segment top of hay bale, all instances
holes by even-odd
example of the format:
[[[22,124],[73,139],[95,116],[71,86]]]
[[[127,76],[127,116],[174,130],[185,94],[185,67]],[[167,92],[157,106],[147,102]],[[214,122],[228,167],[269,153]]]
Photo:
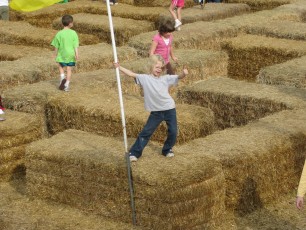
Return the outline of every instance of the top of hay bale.
[[[228,78],[219,78],[203,81],[198,81],[193,85],[184,87],[183,91],[189,91],[201,94],[201,93],[206,94],[205,93],[209,92],[213,93],[217,95],[227,95],[227,97],[243,97],[248,98],[251,100],[257,99],[258,100],[266,100],[273,101],[280,104],[283,104],[290,108],[298,108],[306,106],[306,97],[305,90],[286,87],[280,87],[244,82],[235,80]]]
[[[47,49],[35,47],[31,47],[20,45],[14,45],[0,44],[0,61],[10,61],[22,58],[23,57],[29,56],[44,55],[44,56],[49,54],[50,51]]]
[[[257,82],[259,83],[277,85],[283,85],[290,86],[298,88],[306,88],[306,56],[304,56],[300,58],[293,59],[284,63],[279,64],[266,67],[260,70],[259,74],[257,76]]]
[[[226,0],[227,3],[244,3],[250,5],[251,9],[254,10],[260,10],[271,9],[277,7],[281,5],[290,3],[293,0]]]

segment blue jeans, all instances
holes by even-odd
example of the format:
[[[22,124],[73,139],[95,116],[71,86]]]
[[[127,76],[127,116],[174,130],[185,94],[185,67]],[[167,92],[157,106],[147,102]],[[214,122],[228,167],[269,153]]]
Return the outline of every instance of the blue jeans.
[[[150,138],[156,129],[160,124],[163,121],[165,121],[167,125],[168,129],[168,135],[166,140],[162,149],[162,154],[165,155],[169,152],[174,145],[176,141],[177,133],[177,123],[176,110],[174,107],[174,109],[163,111],[157,111],[151,112],[146,124],[145,125],[143,129],[138,136],[137,139],[133,145],[130,150],[130,155],[134,156],[138,158],[141,157],[143,150],[147,144]]]

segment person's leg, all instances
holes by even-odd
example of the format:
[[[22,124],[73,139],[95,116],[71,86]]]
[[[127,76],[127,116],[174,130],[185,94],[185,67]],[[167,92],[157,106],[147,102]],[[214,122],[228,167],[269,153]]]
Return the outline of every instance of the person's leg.
[[[177,136],[177,124],[176,109],[172,109],[170,110],[164,111],[165,113],[165,118],[164,116],[168,129],[168,135],[163,147],[162,152],[163,155],[166,156],[175,144]]]
[[[174,10],[176,6],[175,0],[173,0],[171,3],[170,8],[169,6],[169,11],[174,19],[177,20],[178,19],[175,11]]]
[[[71,80],[72,71],[72,67],[70,66],[65,67],[67,68],[66,71],[67,69],[67,74],[65,86],[65,90],[67,90],[69,88],[69,84]]]
[[[135,142],[131,148],[130,151],[130,155],[138,158],[141,157],[143,149],[144,149],[148,142],[150,138],[156,129],[163,120],[163,116],[162,112],[151,112],[146,124],[145,125],[143,129],[138,136]]]
[[[182,11],[182,7],[177,7],[177,17],[180,22],[182,22],[181,11]]]

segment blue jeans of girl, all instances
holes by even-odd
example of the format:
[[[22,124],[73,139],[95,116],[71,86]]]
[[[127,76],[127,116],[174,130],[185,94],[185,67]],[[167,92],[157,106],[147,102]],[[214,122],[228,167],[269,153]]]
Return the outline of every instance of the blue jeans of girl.
[[[174,145],[176,141],[177,133],[177,123],[176,110],[174,107],[174,109],[163,111],[157,111],[151,112],[146,124],[145,125],[143,129],[138,136],[137,139],[133,145],[130,150],[130,155],[134,156],[138,158],[141,157],[143,150],[147,144],[150,138],[156,129],[160,124],[163,120],[167,123],[168,133],[167,138],[162,149],[162,153],[164,156],[168,154],[171,149]]]

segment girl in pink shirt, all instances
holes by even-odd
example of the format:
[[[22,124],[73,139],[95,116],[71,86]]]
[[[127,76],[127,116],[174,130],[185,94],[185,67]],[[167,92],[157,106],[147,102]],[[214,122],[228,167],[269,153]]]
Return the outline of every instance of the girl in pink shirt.
[[[152,40],[152,43],[150,51],[150,56],[155,55],[153,54],[158,54],[162,56],[165,62],[165,67],[168,75],[174,75],[174,71],[170,63],[169,57],[171,56],[172,60],[177,63],[178,59],[174,56],[172,45],[173,37],[172,33],[175,29],[175,23],[173,19],[169,17],[166,17],[161,19],[158,31],[159,33],[154,36]]]
[[[172,0],[169,9],[170,12],[175,21],[175,28],[178,30],[180,30],[180,26],[182,25],[181,13],[182,9],[184,6],[184,0]],[[176,11],[175,13],[175,9],[176,7]]]

